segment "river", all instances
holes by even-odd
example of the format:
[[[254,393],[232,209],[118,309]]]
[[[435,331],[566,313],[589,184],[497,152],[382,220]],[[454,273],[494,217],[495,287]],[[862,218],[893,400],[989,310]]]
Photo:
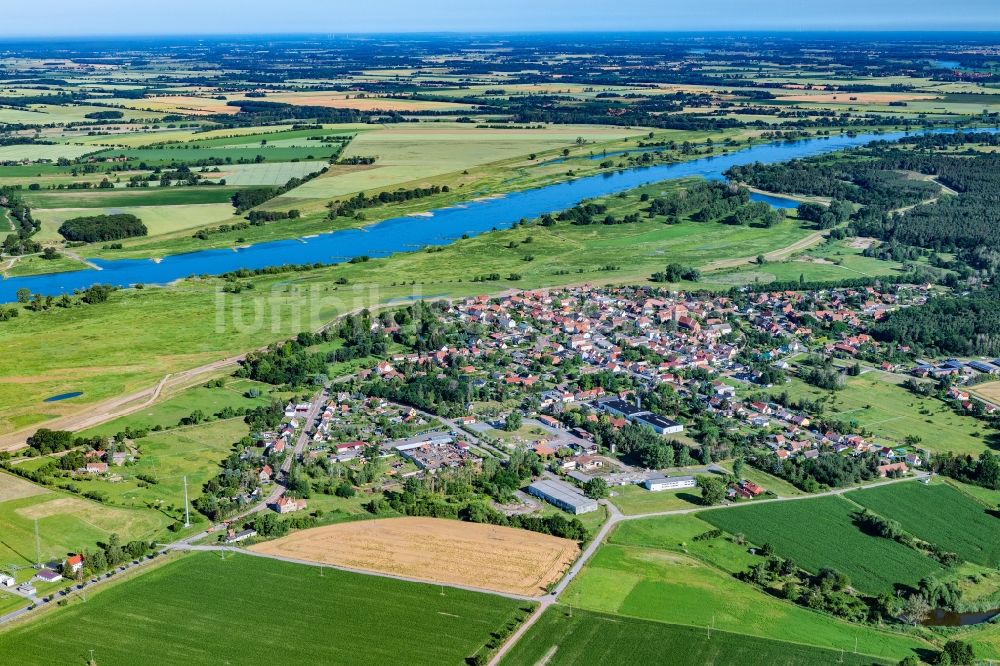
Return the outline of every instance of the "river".
[[[612,194],[664,180],[691,177],[721,179],[729,167],[756,162],[773,163],[812,156],[864,144],[876,139],[893,140],[907,136],[903,131],[894,133],[846,135],[756,145],[739,151],[714,155],[683,162],[618,170],[499,196],[479,199],[433,211],[425,216],[408,216],[388,219],[360,228],[333,231],[306,238],[267,242],[238,249],[211,249],[169,256],[157,261],[149,259],[90,260],[98,267],[75,271],[10,278],[0,282],[0,302],[11,302],[20,287],[45,295],[59,295],[100,283],[123,287],[135,284],[166,284],[182,278],[205,274],[215,275],[239,269],[257,269],[288,264],[337,263],[358,256],[383,257],[397,252],[414,251],[426,246],[450,244],[465,234],[472,236],[498,228],[508,228],[518,221],[569,208],[584,200]],[[756,195],[753,199],[767,201],[767,195]],[[792,205],[791,200],[784,199],[784,208]],[[783,205],[776,198],[771,205]]]

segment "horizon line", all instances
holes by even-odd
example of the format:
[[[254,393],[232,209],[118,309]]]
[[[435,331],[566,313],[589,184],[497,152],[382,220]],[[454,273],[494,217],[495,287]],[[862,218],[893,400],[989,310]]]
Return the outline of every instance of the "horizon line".
[[[402,31],[395,30],[377,31],[365,30],[267,32],[199,32],[183,33],[179,32],[61,33],[9,35],[0,38],[0,43],[23,40],[133,38],[203,38],[248,37],[271,38],[307,37],[314,38],[320,37],[334,40],[381,36],[497,36],[546,35],[608,35],[623,34],[646,35],[732,35],[749,34],[772,35],[792,34],[805,35],[885,34],[908,35],[953,35],[957,34],[980,35],[1000,35],[1000,25],[989,28],[910,28],[858,27],[824,28],[814,27],[792,28],[786,27],[654,29],[622,28],[603,30],[592,29],[540,30],[424,30]]]

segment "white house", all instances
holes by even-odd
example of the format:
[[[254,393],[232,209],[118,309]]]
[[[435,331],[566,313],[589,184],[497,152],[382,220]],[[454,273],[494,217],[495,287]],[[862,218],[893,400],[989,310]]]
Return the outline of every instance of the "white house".
[[[0,586],[9,588],[15,586],[16,581],[13,577],[6,574],[0,574]]]

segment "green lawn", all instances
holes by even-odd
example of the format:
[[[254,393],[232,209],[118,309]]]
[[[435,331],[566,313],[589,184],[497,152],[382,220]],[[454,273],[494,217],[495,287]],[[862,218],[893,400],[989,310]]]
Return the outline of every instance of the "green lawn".
[[[1000,562],[1000,517],[989,512],[986,507],[946,484],[925,485],[916,481],[849,493],[845,497],[885,517],[899,522],[903,529],[923,540],[940,545],[948,551],[957,553],[962,559],[989,567],[996,567]]]
[[[682,509],[695,508],[700,505],[700,495],[698,489],[687,489],[652,492],[638,485],[623,486],[611,489],[616,494],[609,499],[626,515],[633,515]]]
[[[788,642],[756,638],[717,630],[711,632],[711,639],[705,629],[603,614],[558,605],[550,608],[501,661],[502,666],[611,666],[631,664],[669,664],[673,666],[695,666],[740,664],[746,666],[813,666],[821,664],[844,664],[856,666],[896,663],[844,652],[809,647]]]
[[[914,550],[894,541],[866,535],[854,524],[852,516],[860,509],[841,497],[822,497],[795,501],[751,505],[701,512],[699,517],[731,534],[743,534],[755,545],[772,544],[779,555],[792,559],[801,567],[814,573],[825,567],[835,568],[849,576],[854,587],[870,594],[891,592],[898,583],[914,587],[923,578],[941,571],[938,564]]]
[[[92,648],[97,662],[103,666],[128,665],[152,658],[157,664],[189,666],[227,664],[334,664],[367,666],[393,663],[404,653],[406,664],[434,666],[459,663],[479,650],[494,632],[522,613],[523,603],[496,596],[404,582],[241,555],[221,559],[215,554],[205,553],[186,556],[72,604],[0,634],[0,652],[13,663],[28,665],[85,663]]]
[[[897,660],[926,644],[915,638],[885,632],[835,619],[768,595],[726,573],[686,555],[665,550],[605,544],[560,598],[561,603],[596,611],[671,623],[704,627],[714,624],[714,628],[757,637],[778,639],[827,648],[853,650],[856,640],[859,652]]]

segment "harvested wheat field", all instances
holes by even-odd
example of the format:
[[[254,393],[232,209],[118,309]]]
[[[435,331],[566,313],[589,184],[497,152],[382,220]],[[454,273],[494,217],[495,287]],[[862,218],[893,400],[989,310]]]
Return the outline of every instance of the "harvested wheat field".
[[[995,381],[991,382],[988,382],[977,385],[971,389],[971,392],[979,396],[988,401],[995,403],[1000,403],[1000,381]]]
[[[523,530],[454,520],[417,517],[406,517],[353,522],[304,530],[283,538],[251,546],[250,550],[260,553],[407,577],[415,579],[531,596],[543,594],[550,583],[556,581],[577,556],[579,549],[574,541]]]

